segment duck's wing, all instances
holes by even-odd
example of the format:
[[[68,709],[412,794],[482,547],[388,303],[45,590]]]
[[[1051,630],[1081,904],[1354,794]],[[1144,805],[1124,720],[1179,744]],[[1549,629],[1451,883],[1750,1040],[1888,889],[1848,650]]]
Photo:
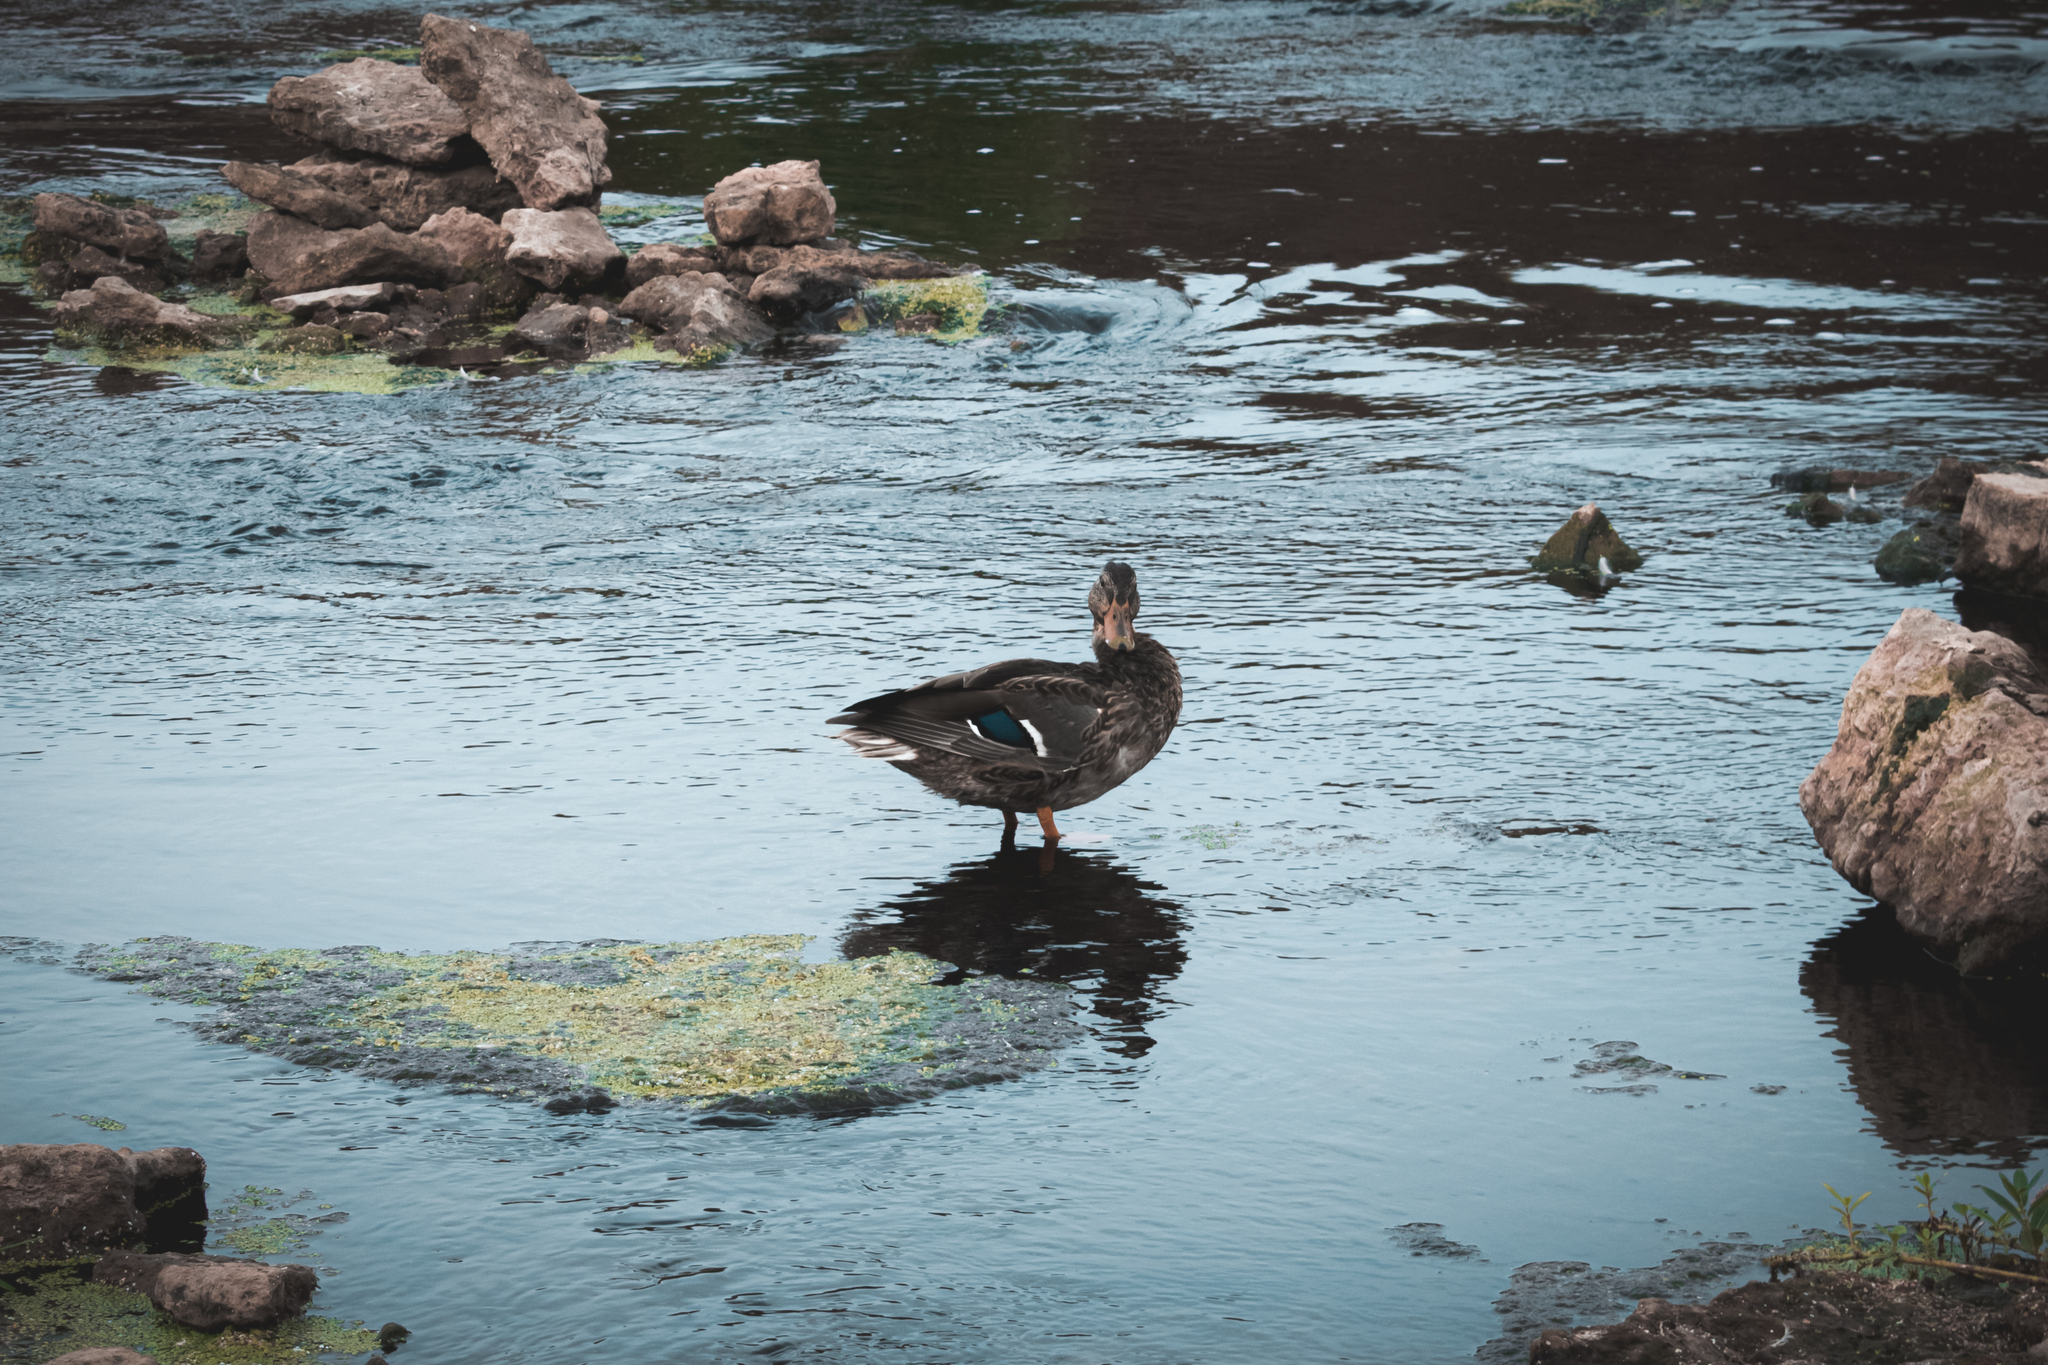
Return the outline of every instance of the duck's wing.
[[[857,727],[841,736],[864,756],[904,761],[937,752],[1044,773],[1064,771],[1078,763],[1083,737],[1099,716],[1104,702],[1094,665],[1019,658],[948,676],[859,702],[829,723]]]

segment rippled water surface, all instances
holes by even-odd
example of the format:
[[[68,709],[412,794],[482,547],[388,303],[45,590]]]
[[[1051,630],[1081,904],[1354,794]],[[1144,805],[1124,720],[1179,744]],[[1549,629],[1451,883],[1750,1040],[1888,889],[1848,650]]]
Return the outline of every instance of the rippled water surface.
[[[352,1217],[317,1239],[326,1312],[408,1325],[431,1360],[1448,1361],[1490,1338],[1508,1270],[1531,1259],[1641,1265],[1704,1236],[1772,1239],[1820,1220],[1819,1181],[1875,1190],[1880,1217],[1905,1213],[1903,1164],[1990,1164],[2048,1143],[2048,1077],[2008,1012],[1895,945],[1816,850],[1795,803],[1856,667],[1906,605],[1956,614],[1948,588],[1896,589],[1871,574],[1902,484],[1870,493],[1885,523],[1809,528],[1766,483],[1787,464],[1927,471],[1941,455],[2036,454],[2044,442],[2043,10],[1739,4],[1690,22],[1608,30],[1513,21],[1482,5],[762,5],[477,9],[528,28],[608,110],[619,192],[688,197],[750,160],[821,156],[850,230],[986,266],[1008,321],[965,346],[890,337],[778,345],[713,370],[601,368],[367,396],[237,394],[51,358],[43,312],[0,290],[1,932],[71,944],[166,932],[279,946],[492,947],[520,940],[806,932],[817,956],[912,947],[970,968],[1073,981],[1092,1034],[1049,1073],[886,1113],[729,1124],[636,1110],[581,1118],[289,1069],[156,1022],[185,1012],[59,971],[46,948],[0,957],[6,1141],[86,1141],[80,1111],[127,1121],[122,1143],[201,1148],[216,1185],[308,1188]],[[0,67],[0,189],[203,190],[224,155],[295,156],[262,118],[262,91],[332,48],[403,43],[415,16],[396,8],[96,5],[26,15]],[[1062,822],[1081,837],[1046,861],[831,740],[822,721],[851,698],[1010,654],[1082,657],[1087,583],[1112,554],[1138,566],[1148,627],[1181,658],[1190,700],[1174,742],[1143,774]],[[1648,558],[1640,573],[1575,594],[1526,571],[1533,548],[1590,498]],[[1718,1078],[1613,1094],[1573,1068],[1607,1040]],[[1412,1256],[1386,1229],[1431,1221],[1477,1257]]]

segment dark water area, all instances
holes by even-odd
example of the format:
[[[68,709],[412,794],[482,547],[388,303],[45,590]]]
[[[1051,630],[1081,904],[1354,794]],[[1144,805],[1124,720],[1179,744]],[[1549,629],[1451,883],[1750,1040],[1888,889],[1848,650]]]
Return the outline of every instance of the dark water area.
[[[66,945],[164,933],[278,946],[493,947],[519,941],[809,933],[814,958],[912,948],[972,970],[1072,982],[1090,1040],[1030,1079],[873,1114],[714,1122],[641,1108],[591,1116],[378,1085],[192,1040],[179,1009],[65,972],[57,948],[0,953],[0,1139],[88,1141],[77,1112],[120,1118],[126,1145],[199,1147],[218,1187],[309,1188],[351,1216],[316,1239],[325,1312],[411,1326],[409,1353],[438,1360],[1453,1361],[1495,1335],[1509,1270],[1532,1260],[1646,1266],[1702,1239],[1774,1239],[1822,1221],[1825,1180],[1905,1217],[1907,1169],[1951,1169],[1950,1192],[2048,1146],[2048,1091],[2024,990],[1961,983],[1896,938],[1815,849],[1795,789],[1829,745],[1848,680],[1905,606],[2002,621],[1998,606],[1877,580],[1870,557],[1907,520],[1898,483],[1865,492],[1881,523],[1809,527],[1767,479],[1792,464],[1926,472],[1943,456],[2036,456],[2048,445],[2043,7],[1737,5],[1634,27],[1545,23],[1465,4],[500,6],[460,12],[524,28],[607,111],[617,192],[688,200],[749,161],[820,157],[850,233],[984,266],[1007,320],[977,341],[782,342],[708,371],[630,365],[363,396],[233,392],[57,358],[38,303],[0,286],[0,933]],[[263,92],[331,50],[410,43],[418,14],[390,6],[91,5],[17,10],[0,64],[0,193],[100,189],[165,197],[214,188],[221,159],[297,156],[266,122]],[[997,657],[1082,657],[1087,583],[1112,554],[1138,567],[1148,627],[1181,658],[1190,700],[1168,750],[1116,793],[1061,819],[1077,838],[1048,857],[833,742],[822,722],[855,697]],[[1575,594],[1528,571],[1527,556],[1588,499],[1647,557],[1642,570]],[[1580,1067],[1612,1040],[1707,1079],[1627,1094]],[[1396,1229],[1420,1222],[1477,1255],[1421,1255]]]

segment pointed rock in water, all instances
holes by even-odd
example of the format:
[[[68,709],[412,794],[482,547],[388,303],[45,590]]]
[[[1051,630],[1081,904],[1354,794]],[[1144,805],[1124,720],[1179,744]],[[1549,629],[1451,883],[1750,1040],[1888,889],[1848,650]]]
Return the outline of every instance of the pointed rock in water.
[[[34,227],[39,231],[100,248],[118,257],[161,262],[169,253],[167,232],[154,218],[138,209],[112,207],[68,194],[43,192],[32,197]]]
[[[2048,599],[2048,463],[2020,466],[2020,472],[1977,475],[1969,489],[1961,520],[1961,546],[1954,563],[1954,574],[1968,586],[2013,596]]]
[[[1811,524],[1817,526],[1830,524],[1842,520],[1847,514],[1844,508],[1820,492],[1809,492],[1795,502],[1786,505],[1784,511],[1786,516],[1802,516]]]
[[[466,114],[472,136],[481,144],[499,173],[518,186],[527,207],[540,210],[596,206],[611,175],[606,163],[606,131],[597,102],[582,97],[552,69],[526,33],[428,14],[421,22],[422,50],[420,70]]]
[[[466,209],[495,221],[507,210],[523,204],[518,187],[485,164],[440,168],[412,166],[377,157],[324,150],[295,163],[287,169],[363,205],[388,226],[403,233],[416,230],[432,217],[456,209]]]
[[[1613,572],[1631,572],[1641,567],[1644,558],[1623,541],[1596,504],[1589,502],[1575,511],[1530,562],[1538,572],[1566,573],[1599,576],[1599,560],[1606,559]]]
[[[724,178],[704,197],[705,223],[719,243],[726,245],[776,245],[814,244],[832,235],[837,203],[821,179],[819,161],[786,160],[768,166],[747,168]]]
[[[592,289],[604,284],[614,270],[623,271],[625,255],[609,237],[596,214],[586,207],[557,210],[516,209],[506,212],[502,227],[512,235],[506,258],[512,268],[551,291]]]
[[[1973,632],[1916,607],[1906,610],[1859,671],[1845,700],[1834,747],[1800,786],[1800,805],[1823,851],[1852,887],[1892,907],[1902,928],[1952,958],[1966,976],[2004,971],[2048,949],[2048,678],[2022,647],[1997,634]]]
[[[196,1253],[149,1254],[116,1249],[103,1256],[93,1270],[94,1281],[145,1294],[153,1304],[183,1326],[209,1332],[231,1327],[242,1330],[270,1328],[304,1312],[318,1283],[315,1270],[305,1265],[282,1265]]]
[[[421,69],[367,57],[325,68],[307,77],[285,77],[274,84],[268,100],[273,122],[283,131],[336,147],[373,154],[415,166],[445,166],[457,160],[466,146],[470,125],[462,109],[431,82]]]
[[[68,292],[58,301],[52,323],[61,336],[67,333],[82,334],[109,346],[149,346],[210,347],[250,327],[246,321],[203,314],[182,305],[166,302],[139,290],[117,277],[98,279],[90,289]]]
[[[1907,492],[1901,502],[1907,507],[1924,507],[1958,514],[1963,508],[1969,488],[1981,464],[1967,463],[1953,456],[1941,458],[1936,471],[1915,483]]]
[[[387,280],[430,286],[447,284],[451,269],[447,254],[437,243],[397,232],[379,222],[364,228],[325,231],[305,220],[273,210],[258,215],[249,226],[248,251],[252,268],[288,295],[351,284]]]

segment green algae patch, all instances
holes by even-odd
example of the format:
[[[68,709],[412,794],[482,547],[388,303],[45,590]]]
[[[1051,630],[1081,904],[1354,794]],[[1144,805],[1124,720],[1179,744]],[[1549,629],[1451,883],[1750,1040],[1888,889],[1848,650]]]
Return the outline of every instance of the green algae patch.
[[[597,210],[600,220],[607,229],[630,228],[640,226],[658,219],[697,211],[693,206],[679,201],[657,201],[643,204],[605,204]],[[703,241],[712,241],[708,234],[703,234]],[[698,244],[694,242],[684,242],[684,246]]]
[[[399,64],[416,64],[422,55],[422,48],[388,47],[386,48],[342,49],[329,50],[315,54],[315,60],[330,64],[347,62],[362,58],[390,61]]]
[[[201,1332],[181,1325],[154,1307],[145,1295],[81,1279],[90,1270],[70,1267],[15,1279],[0,1320],[0,1339],[10,1357],[39,1363],[76,1350],[125,1346],[155,1358],[162,1365],[287,1365],[320,1355],[364,1355],[379,1348],[377,1333],[330,1318],[311,1316],[288,1320],[270,1331]]]
[[[128,1127],[125,1123],[109,1117],[84,1114],[75,1114],[71,1117],[101,1131],[112,1132],[123,1131]]]
[[[918,317],[935,317],[936,325],[928,334],[934,339],[947,342],[963,341],[978,335],[989,304],[986,274],[976,272],[964,275],[914,280],[883,280],[870,282],[862,296],[864,311],[872,322],[895,323]]]
[[[263,329],[241,346],[204,351],[139,348],[117,350],[95,346],[70,349],[57,346],[45,354],[48,361],[94,367],[119,366],[134,370],[172,374],[204,386],[254,392],[294,391],[335,393],[388,394],[449,380],[453,372],[436,368],[394,364],[383,352],[351,351],[327,356],[265,350],[261,344],[284,329]]]
[[[1726,0],[1513,0],[1499,12],[1509,16],[1538,18],[1608,27],[1629,26],[1663,20],[1689,19],[1720,12],[1727,8]]]
[[[1066,987],[983,977],[958,981],[949,965],[907,952],[818,964],[799,960],[805,937],[752,935],[704,942],[525,945],[502,951],[407,955],[356,946],[311,952],[160,938],[81,952],[79,966],[109,979],[140,982],[154,995],[221,1008],[217,1020],[197,1027],[208,1036],[293,1060],[401,1082],[554,1100],[585,1096],[778,1112],[864,1107],[1022,1075],[1050,1065],[1056,1052],[1078,1035]]]

